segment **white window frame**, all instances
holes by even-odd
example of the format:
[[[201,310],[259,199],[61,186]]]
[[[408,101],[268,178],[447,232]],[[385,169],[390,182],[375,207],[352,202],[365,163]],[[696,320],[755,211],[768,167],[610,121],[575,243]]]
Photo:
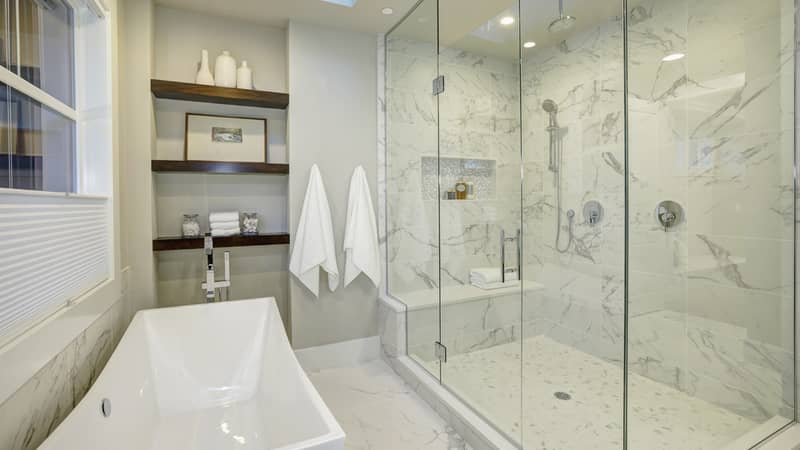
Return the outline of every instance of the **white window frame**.
[[[76,193],[84,193],[83,173],[86,149],[79,145],[81,134],[85,132],[81,126],[82,112],[86,106],[82,104],[85,93],[85,85],[80,82],[82,75],[82,63],[85,56],[82,51],[82,45],[85,41],[83,36],[84,32],[81,15],[82,9],[86,8],[99,19],[106,19],[108,15],[107,8],[102,4],[102,0],[64,0],[73,10],[73,73],[75,83],[73,95],[75,107],[71,107],[40,88],[27,81],[21,76],[5,67],[0,66],[0,81],[10,87],[27,96],[75,123],[75,161],[76,172],[74,189]],[[20,67],[19,34],[12,40],[17,46],[16,56],[17,60],[17,67]],[[110,42],[106,42],[107,59],[110,63]],[[105,20],[106,35],[110,36],[109,20]],[[19,0],[10,0],[16,2],[15,10],[19,11]],[[107,76],[110,81],[111,68],[107,67]],[[20,16],[16,15],[12,20],[17,20],[17,30],[19,30],[18,21]],[[107,93],[107,98],[111,98],[110,85]]]
[[[112,71],[112,26],[108,10],[101,0],[64,0],[73,12],[73,48],[74,108],[68,105],[5,67],[0,66],[0,82],[39,103],[74,123],[74,167],[73,192],[61,192],[0,188],[0,207],[13,199],[18,202],[20,197],[29,197],[33,202],[44,197],[55,199],[67,206],[75,202],[102,202],[105,207],[104,228],[107,239],[105,257],[108,265],[105,277],[83,287],[80,293],[61,299],[53,307],[40,310],[34,318],[21,322],[0,336],[0,355],[4,350],[5,346],[60,312],[84,300],[88,294],[115,277],[113,181],[113,144],[111,127]],[[103,75],[106,82],[105,90],[87,86],[89,77],[87,65],[91,61],[102,61],[106,66]],[[100,139],[91,139],[91,144],[85,145],[88,135],[86,128],[97,126],[98,120],[108,126]],[[18,45],[18,36],[12,38],[13,45]],[[102,34],[104,39],[96,40],[98,31]],[[9,0],[15,2],[19,11],[19,0]],[[10,20],[19,20],[17,15]],[[91,26],[91,33],[85,30]],[[18,50],[15,56],[21,57]]]

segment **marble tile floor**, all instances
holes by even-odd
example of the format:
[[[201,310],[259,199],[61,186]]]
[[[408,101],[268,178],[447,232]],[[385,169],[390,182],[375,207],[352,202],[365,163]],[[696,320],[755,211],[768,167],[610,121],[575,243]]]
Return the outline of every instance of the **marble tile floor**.
[[[380,359],[352,367],[325,369],[308,373],[310,379],[346,433],[345,450],[469,450],[469,448],[438,414],[433,410]]]
[[[478,351],[451,356],[443,368],[442,375],[446,385],[514,440],[523,442],[525,450],[554,450],[591,449],[614,450],[622,448],[623,381],[621,368],[544,336],[535,336],[524,341],[524,383],[520,397],[520,342],[504,344]],[[684,449],[719,449],[756,426],[754,422],[712,404],[636,374],[630,374],[630,408],[629,416],[630,446],[631,450]],[[556,392],[569,394],[570,399],[565,400],[555,397]],[[438,370],[431,361],[428,370]]]

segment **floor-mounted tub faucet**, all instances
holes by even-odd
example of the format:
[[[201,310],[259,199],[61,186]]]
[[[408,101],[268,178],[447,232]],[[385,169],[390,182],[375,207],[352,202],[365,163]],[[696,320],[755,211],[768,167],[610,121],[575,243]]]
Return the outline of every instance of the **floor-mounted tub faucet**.
[[[223,281],[215,281],[215,269],[213,257],[213,238],[211,234],[207,233],[204,239],[204,250],[207,260],[206,281],[202,284],[202,288],[205,292],[206,302],[214,302],[216,299],[216,288],[230,288],[230,252],[224,252],[224,277]]]

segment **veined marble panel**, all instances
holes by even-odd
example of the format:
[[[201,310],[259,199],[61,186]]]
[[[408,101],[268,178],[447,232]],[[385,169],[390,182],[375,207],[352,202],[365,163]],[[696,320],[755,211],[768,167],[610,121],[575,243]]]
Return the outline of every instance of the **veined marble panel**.
[[[36,449],[54,429],[59,425],[80,401],[96,379],[115,348],[125,329],[123,300],[119,300],[78,337],[74,341],[67,343],[63,351],[47,364],[12,396],[0,405],[0,448],[7,450]]]

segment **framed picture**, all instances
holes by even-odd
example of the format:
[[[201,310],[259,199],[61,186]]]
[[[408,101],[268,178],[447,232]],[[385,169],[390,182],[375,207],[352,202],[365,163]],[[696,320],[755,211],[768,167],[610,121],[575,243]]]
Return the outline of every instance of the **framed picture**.
[[[237,162],[267,162],[267,119],[187,113],[186,117],[185,160]]]

